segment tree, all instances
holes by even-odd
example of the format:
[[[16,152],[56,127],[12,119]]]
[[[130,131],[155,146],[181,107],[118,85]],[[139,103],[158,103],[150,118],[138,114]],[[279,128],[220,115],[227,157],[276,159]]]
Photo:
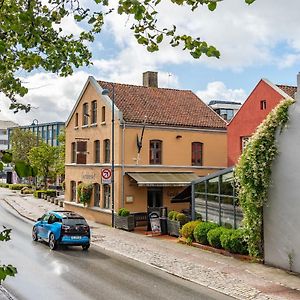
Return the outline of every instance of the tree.
[[[106,18],[114,9],[112,5],[113,1],[105,0],[95,0],[86,7],[83,0],[50,0],[46,1],[40,0],[0,0],[0,91],[10,98],[12,102],[10,108],[16,112],[20,109],[30,111],[30,104],[25,105],[16,100],[16,96],[24,96],[28,91],[19,78],[20,71],[30,72],[39,68],[64,76],[71,75],[74,68],[91,64],[91,54],[85,42],[93,42],[95,34],[100,32]],[[140,1],[126,0],[119,0],[117,10],[118,14],[127,14],[131,21],[131,29],[138,43],[145,46],[149,52],[158,51],[163,40],[167,40],[171,47],[182,46],[184,50],[189,51],[194,58],[199,58],[202,54],[219,59],[220,53],[215,47],[209,45],[198,37],[194,37],[184,34],[179,34],[175,24],[167,28],[159,26],[160,16],[158,10],[161,0],[144,0]],[[212,11],[216,9],[217,5],[221,0],[171,0],[169,5],[188,6],[194,11],[200,6],[206,5]],[[67,17],[72,17],[78,22],[82,22],[86,29],[77,38],[72,34],[63,34],[62,21]],[[249,4],[256,0],[242,0]],[[94,4],[95,10],[91,8]]]
[[[0,286],[3,280],[4,281],[7,276],[13,276],[17,273],[17,269],[11,265],[1,265],[0,263]],[[1,232],[0,233],[0,241],[9,241],[10,239],[10,237],[11,229],[6,229],[6,228]]]
[[[57,160],[55,161],[54,170],[55,174],[58,175],[64,175],[65,173],[65,131],[63,131],[58,135],[59,146],[56,147],[57,151]]]
[[[45,143],[41,143],[38,147],[34,147],[29,151],[28,156],[29,161],[31,166],[37,171],[37,175],[42,176],[44,180],[44,184],[46,188],[47,186],[47,180],[50,175],[53,174],[53,170],[56,162],[58,158],[58,154],[57,147],[51,146]]]

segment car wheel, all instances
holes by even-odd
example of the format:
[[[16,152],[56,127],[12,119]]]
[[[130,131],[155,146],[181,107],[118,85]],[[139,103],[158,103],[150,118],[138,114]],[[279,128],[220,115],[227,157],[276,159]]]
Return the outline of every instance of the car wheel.
[[[33,227],[32,233],[32,237],[33,241],[38,241],[37,228],[35,227]]]
[[[87,251],[89,249],[90,245],[91,244],[85,244],[87,245],[82,245],[82,247],[83,251]]]
[[[57,247],[57,240],[56,242],[55,237],[53,233],[51,233],[49,237],[49,246],[51,250],[55,250]]]

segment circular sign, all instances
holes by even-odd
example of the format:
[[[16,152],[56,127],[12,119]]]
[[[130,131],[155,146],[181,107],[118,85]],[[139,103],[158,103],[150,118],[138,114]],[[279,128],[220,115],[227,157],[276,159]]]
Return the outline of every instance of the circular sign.
[[[109,180],[111,177],[112,173],[111,169],[109,169],[105,168],[107,169],[102,169],[101,171],[101,175],[104,180]]]

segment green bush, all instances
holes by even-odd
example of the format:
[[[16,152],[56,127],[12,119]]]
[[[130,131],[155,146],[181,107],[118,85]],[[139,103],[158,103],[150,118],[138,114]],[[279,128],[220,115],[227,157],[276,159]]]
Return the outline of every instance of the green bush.
[[[124,208],[120,208],[118,212],[118,216],[122,216],[125,217],[130,215],[130,213],[128,209]]]
[[[14,190],[20,190],[25,187],[31,188],[32,186],[28,184],[9,184],[9,189]]]
[[[185,224],[188,220],[187,216],[185,214],[181,213],[177,213],[175,216],[175,219],[180,222],[181,225]]]
[[[220,238],[224,231],[229,230],[223,227],[218,227],[214,229],[211,229],[207,234],[207,239],[209,243],[212,247],[218,248],[222,248],[221,242]]]
[[[168,214],[168,218],[171,220],[176,220],[177,213],[178,214],[180,213],[176,211],[170,211]]]
[[[5,183],[0,183],[0,187],[3,188],[9,188],[9,184]]]
[[[228,229],[223,232],[220,238],[222,247],[226,250],[232,253],[244,254],[248,254],[248,246],[246,241],[245,240],[244,235],[244,231],[241,229]]]
[[[214,229],[218,227],[218,225],[214,223],[210,222],[200,222],[202,223],[198,224],[194,230],[194,237],[196,241],[197,242],[204,245],[208,245],[207,234],[211,229]]]
[[[198,220],[202,221],[202,217],[201,213],[195,212],[195,219]]]
[[[48,196],[52,197],[56,197],[56,190],[49,189],[43,192]]]
[[[21,193],[25,195],[26,193],[26,195],[31,194],[33,194],[35,191],[33,189],[29,189],[29,188],[25,190]]]
[[[183,226],[180,231],[181,236],[185,238],[186,239],[188,244],[190,244],[194,239],[194,235],[193,235],[195,227],[202,221],[197,220],[195,221],[191,221],[187,223],[184,225]]]
[[[33,194],[35,198],[36,197],[37,198],[41,198],[41,194],[44,193],[46,193],[46,190],[35,190]]]

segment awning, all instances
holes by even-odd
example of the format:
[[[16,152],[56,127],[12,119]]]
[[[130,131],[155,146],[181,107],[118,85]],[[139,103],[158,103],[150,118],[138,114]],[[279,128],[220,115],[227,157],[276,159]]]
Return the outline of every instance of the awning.
[[[191,172],[127,172],[126,174],[140,187],[162,187],[175,186],[179,187],[186,186],[190,185],[192,180],[200,178],[195,174]]]
[[[181,192],[171,199],[171,203],[182,203],[191,202],[191,185],[190,185]]]

